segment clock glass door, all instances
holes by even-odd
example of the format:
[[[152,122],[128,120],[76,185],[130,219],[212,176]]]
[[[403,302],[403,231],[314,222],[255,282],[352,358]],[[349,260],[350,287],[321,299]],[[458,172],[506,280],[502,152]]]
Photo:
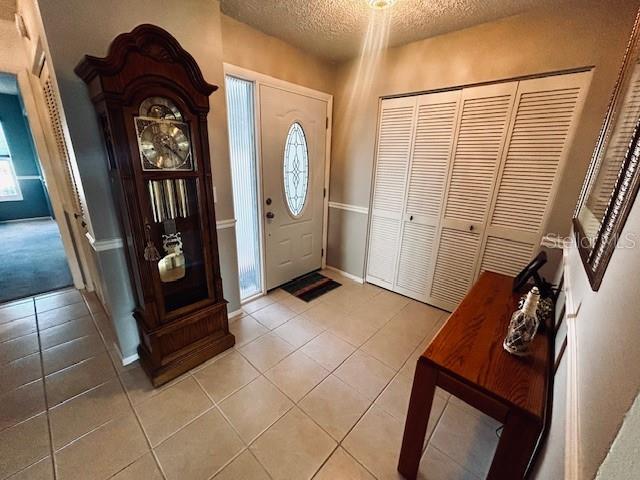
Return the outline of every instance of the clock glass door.
[[[189,125],[184,119],[182,113],[171,100],[160,97],[149,97],[141,103],[135,123],[142,173],[146,187],[150,212],[145,228],[146,237],[145,259],[157,265],[157,272],[163,294],[165,311],[169,312],[208,298],[208,289],[202,237],[200,212],[197,199],[205,192],[199,192],[198,173],[195,168]]]

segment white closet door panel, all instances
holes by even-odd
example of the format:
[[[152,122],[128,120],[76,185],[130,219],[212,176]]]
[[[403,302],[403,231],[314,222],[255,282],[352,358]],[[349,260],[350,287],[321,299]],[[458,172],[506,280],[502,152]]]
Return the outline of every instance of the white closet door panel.
[[[492,195],[495,177],[502,151],[517,84],[510,83],[470,88],[463,90],[461,110],[456,143],[454,147],[451,172],[445,205],[445,218],[459,220],[471,223],[484,223]]]
[[[368,253],[367,281],[386,288],[392,289],[399,241],[400,221],[389,218],[377,216],[373,216],[371,220]]]
[[[477,233],[461,231],[443,227],[439,242],[438,254],[430,294],[429,302],[451,312],[459,303],[473,283],[477,253],[480,245],[480,235]]]
[[[557,186],[556,178],[565,161],[590,77],[590,72],[584,72],[529,80],[520,82],[501,170],[498,177],[492,211],[479,270],[489,270],[511,275],[517,274],[532,258],[538,249],[546,220]]]
[[[400,230],[406,189],[408,169],[415,125],[416,97],[382,100],[381,105],[374,184],[367,263],[367,281],[387,288],[393,288],[400,238]]]
[[[457,112],[461,91],[455,91],[423,95],[418,98],[417,116],[415,137],[409,177],[406,205],[406,214],[422,217],[439,219],[440,215],[456,124]]]
[[[580,93],[583,88],[581,77],[577,74],[551,77],[520,82],[512,129],[507,148],[503,168],[497,189],[497,196],[491,220],[491,225],[536,232],[541,229],[547,208],[552,198],[552,190],[559,167],[568,147],[567,140],[573,126]]]
[[[416,97],[383,100],[381,104],[381,112],[377,151],[376,169],[374,185],[373,209],[378,210],[392,212],[400,214],[403,210],[408,166],[413,133]]]
[[[474,281],[481,244],[501,158],[517,87],[517,82],[464,89],[462,93],[455,143],[453,147],[449,178],[444,209],[440,224],[435,265],[428,302],[445,309],[453,311]]]
[[[395,291],[421,301],[426,301],[433,271],[433,252],[434,240],[441,214],[441,209],[447,177],[457,118],[459,101],[461,94],[461,90],[423,95],[418,98],[416,127],[409,171],[406,202],[403,220],[403,229],[395,281]]]
[[[398,292],[421,301],[426,301],[430,282],[430,274],[432,267],[433,246],[436,229],[435,225],[424,225],[408,222],[404,226],[395,289]]]
[[[482,261],[480,271],[490,271],[512,276],[517,275],[521,270],[525,266],[529,263],[534,255],[537,244],[532,242],[522,242],[510,239],[492,236],[488,236],[486,242]]]

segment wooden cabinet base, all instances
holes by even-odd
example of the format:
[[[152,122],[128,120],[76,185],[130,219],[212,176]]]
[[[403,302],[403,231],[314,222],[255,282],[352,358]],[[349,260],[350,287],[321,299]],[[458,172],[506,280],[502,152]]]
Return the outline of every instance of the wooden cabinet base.
[[[228,330],[226,304],[219,304],[180,318],[178,322],[169,324],[153,331],[145,331],[142,321],[137,318],[141,341],[137,351],[143,368],[149,377],[154,387],[162,385],[235,345],[235,338]]]

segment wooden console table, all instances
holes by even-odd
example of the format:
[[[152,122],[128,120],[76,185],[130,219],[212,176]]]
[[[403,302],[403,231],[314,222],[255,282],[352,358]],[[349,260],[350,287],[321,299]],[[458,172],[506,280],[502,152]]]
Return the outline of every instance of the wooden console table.
[[[429,417],[436,386],[440,387],[502,423],[504,426],[487,479],[514,480],[523,478],[543,428],[551,359],[549,337],[538,334],[531,347],[531,354],[526,357],[516,357],[504,351],[502,344],[512,314],[521,295],[512,293],[512,277],[489,272],[484,272],[417,362],[398,467],[398,471],[407,479],[416,479]]]

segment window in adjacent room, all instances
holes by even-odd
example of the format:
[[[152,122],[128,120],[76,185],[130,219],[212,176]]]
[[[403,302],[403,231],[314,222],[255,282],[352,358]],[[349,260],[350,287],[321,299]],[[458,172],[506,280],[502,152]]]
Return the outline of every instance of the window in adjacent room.
[[[6,138],[1,123],[0,124],[0,201],[19,201],[23,199],[18,180],[16,176]]]

